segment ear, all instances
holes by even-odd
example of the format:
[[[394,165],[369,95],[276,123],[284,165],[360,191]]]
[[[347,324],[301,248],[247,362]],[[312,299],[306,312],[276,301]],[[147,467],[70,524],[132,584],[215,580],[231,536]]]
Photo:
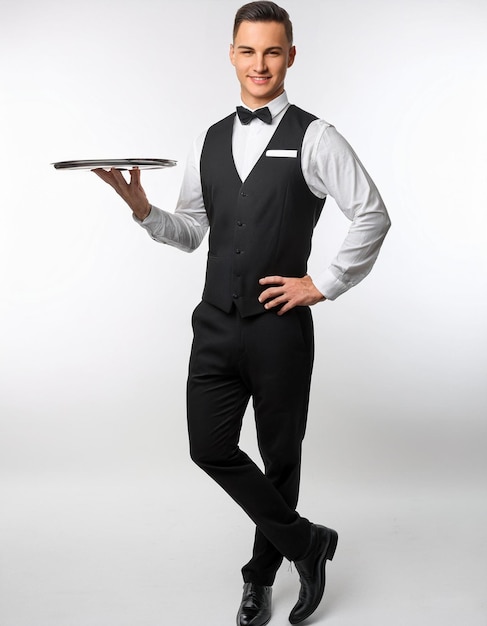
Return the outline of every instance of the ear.
[[[296,48],[294,45],[290,48],[287,67],[289,68],[290,67],[294,64],[296,53]]]
[[[234,45],[232,44],[230,44],[229,54],[230,62],[233,64],[231,65],[235,65],[235,52]]]

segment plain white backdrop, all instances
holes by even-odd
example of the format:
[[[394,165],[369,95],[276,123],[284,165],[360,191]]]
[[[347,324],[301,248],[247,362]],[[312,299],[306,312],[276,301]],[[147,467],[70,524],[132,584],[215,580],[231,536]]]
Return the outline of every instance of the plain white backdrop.
[[[233,624],[240,593],[239,569],[248,556],[253,528],[236,507],[188,460],[185,418],[185,378],[191,339],[190,315],[202,292],[207,241],[191,256],[153,242],[133,221],[123,202],[91,172],[60,172],[50,165],[53,161],[88,158],[156,157],[178,159],[178,168],[143,173],[143,183],[153,204],[172,210],[177,198],[187,152],[195,135],[233,110],[240,92],[227,54],[237,1],[95,0],[0,0],[0,390],[2,497],[0,595],[0,624],[7,626],[207,624]],[[317,348],[300,509],[308,517],[337,527],[342,538],[328,591],[328,604],[313,619],[336,624],[487,624],[486,524],[487,226],[485,191],[487,160],[487,4],[482,0],[288,0],[283,4],[293,19],[298,56],[286,80],[289,100],[334,124],[352,144],[382,193],[394,223],[372,274],[350,293],[314,308]],[[347,230],[347,221],[329,199],[316,233],[309,271],[332,258]],[[284,571],[276,599],[276,623],[285,623],[297,589],[296,576]],[[243,431],[243,447],[255,453],[250,412]]]

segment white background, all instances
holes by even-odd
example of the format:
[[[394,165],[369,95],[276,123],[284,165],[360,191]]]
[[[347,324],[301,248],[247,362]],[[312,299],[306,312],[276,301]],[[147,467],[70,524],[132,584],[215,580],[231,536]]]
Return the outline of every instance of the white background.
[[[184,401],[186,368],[191,339],[190,315],[202,292],[207,242],[191,256],[153,242],[132,220],[130,212],[113,191],[90,172],[55,171],[53,161],[88,158],[156,157],[178,159],[178,168],[143,173],[143,183],[153,204],[173,210],[192,138],[234,108],[240,92],[227,56],[234,14],[240,1],[101,0],[0,0],[0,392],[2,489],[0,623],[10,626],[137,624],[194,624],[204,608],[204,624],[233,624],[240,593],[239,568],[247,558],[253,528],[236,507],[188,461]],[[328,606],[315,616],[337,624],[432,623],[486,625],[486,412],[487,224],[485,190],[487,158],[487,4],[482,0],[328,0],[287,0],[299,53],[286,81],[290,100],[334,124],[353,146],[381,191],[394,223],[372,274],[350,293],[314,308],[317,349],[300,509],[308,517],[337,527],[342,537],[328,592]],[[330,200],[316,233],[310,270],[334,257],[348,224]],[[284,571],[275,611],[284,623],[296,591],[296,576]],[[242,446],[255,453],[250,413]]]

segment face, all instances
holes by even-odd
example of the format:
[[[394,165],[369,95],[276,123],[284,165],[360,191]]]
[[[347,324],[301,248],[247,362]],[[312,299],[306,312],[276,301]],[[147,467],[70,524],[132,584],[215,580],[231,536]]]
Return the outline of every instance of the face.
[[[241,86],[241,98],[245,105],[253,109],[263,106],[284,92],[284,82],[287,70],[293,64],[296,52],[295,47],[290,45],[285,33],[284,25],[277,22],[256,22],[244,21],[240,25],[233,43],[230,47],[230,59],[236,70],[237,77]]]

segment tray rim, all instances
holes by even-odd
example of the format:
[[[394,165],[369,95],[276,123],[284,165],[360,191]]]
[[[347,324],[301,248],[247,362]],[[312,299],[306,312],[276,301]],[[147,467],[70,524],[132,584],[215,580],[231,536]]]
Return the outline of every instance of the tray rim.
[[[86,159],[59,161],[51,163],[55,169],[103,169],[107,168],[122,169],[129,169],[137,167],[144,169],[159,169],[176,166],[177,161],[172,159],[150,158],[126,158],[122,159]]]

